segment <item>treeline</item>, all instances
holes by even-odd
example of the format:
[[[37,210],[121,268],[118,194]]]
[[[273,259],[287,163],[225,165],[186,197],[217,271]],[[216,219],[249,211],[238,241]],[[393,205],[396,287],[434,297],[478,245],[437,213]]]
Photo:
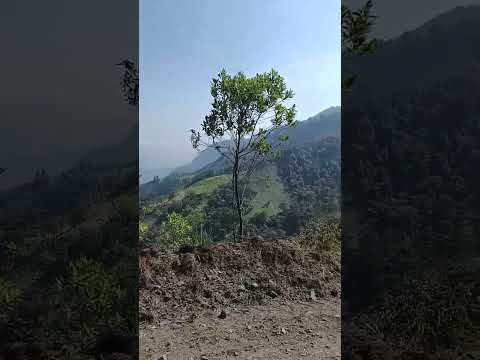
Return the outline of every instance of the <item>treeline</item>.
[[[359,261],[370,274],[375,273],[370,288],[356,289],[354,284],[361,273],[344,275],[351,281],[344,284],[345,290],[371,299],[388,284],[392,286],[399,282],[398,278],[389,278],[389,273],[398,274],[413,269],[423,262],[438,258],[447,259],[457,256],[479,254],[480,182],[480,146],[479,105],[480,83],[477,79],[464,75],[437,82],[435,86],[377,99],[359,107],[344,107],[344,118],[350,121],[349,126],[344,128],[343,141],[350,144],[345,149],[343,168],[342,191],[344,195],[343,216],[350,225],[344,227],[344,246],[351,247],[345,260],[355,262],[357,266],[351,266],[347,263],[344,269],[359,268]],[[353,257],[355,245],[359,247],[362,258]],[[372,256],[365,257],[366,252]]]
[[[341,178],[340,155],[340,140],[334,137],[330,137],[322,140],[306,144],[300,147],[291,147],[285,150],[278,162],[278,172],[292,199],[289,205],[283,208],[281,213],[275,218],[270,221],[271,226],[279,227],[288,234],[294,234],[309,222],[312,218],[326,215],[339,214],[340,208],[340,182]]]

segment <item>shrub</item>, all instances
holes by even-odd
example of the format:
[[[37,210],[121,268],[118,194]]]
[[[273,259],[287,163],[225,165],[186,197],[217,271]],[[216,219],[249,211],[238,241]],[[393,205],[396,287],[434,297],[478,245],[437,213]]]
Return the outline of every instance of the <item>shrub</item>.
[[[388,291],[384,294],[383,303],[373,311],[369,313],[364,313],[355,318],[353,323],[355,328],[370,336],[383,339],[389,343],[404,349],[437,350],[442,346],[454,347],[462,344],[465,338],[474,338],[476,330],[470,317],[470,309],[475,302],[472,296],[472,289],[476,282],[465,282],[450,279],[448,274],[436,271],[428,271],[404,282],[397,291]]]
[[[265,224],[267,220],[267,216],[266,212],[262,211],[262,212],[257,213],[250,218],[249,222],[254,225],[254,226],[259,227]]]
[[[140,242],[144,242],[146,239],[146,237],[148,230],[149,227],[148,226],[145,222],[141,221],[139,223],[139,238]]]
[[[17,287],[5,279],[0,277],[0,307],[2,310],[0,313],[0,320],[5,320],[14,309],[18,301],[20,296],[20,292]]]
[[[78,323],[80,335],[85,344],[92,339],[102,327],[118,327],[122,325],[122,320],[120,316],[123,311],[121,307],[125,292],[118,284],[115,277],[108,273],[103,264],[97,261],[83,257],[69,265],[68,273],[65,279],[58,280],[58,284],[60,292],[58,300],[58,305],[62,307],[64,315],[70,324]],[[71,331],[71,325],[68,330]]]
[[[316,253],[322,253],[331,251],[340,252],[341,231],[340,220],[336,218],[319,218],[311,221],[307,225],[301,232],[297,238],[297,243],[301,248],[310,250]]]

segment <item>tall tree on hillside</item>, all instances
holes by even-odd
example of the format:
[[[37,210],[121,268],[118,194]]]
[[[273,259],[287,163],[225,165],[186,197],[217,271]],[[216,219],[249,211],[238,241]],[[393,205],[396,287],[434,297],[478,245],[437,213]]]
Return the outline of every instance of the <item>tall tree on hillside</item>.
[[[124,71],[121,82],[121,87],[125,97],[128,103],[133,106],[137,106],[139,101],[139,77],[138,72],[136,64],[129,60],[125,60],[116,65],[123,67]]]
[[[241,239],[243,235],[243,223],[244,195],[248,181],[260,160],[266,157],[273,150],[272,141],[267,141],[271,136],[274,130],[286,126],[291,127],[296,125],[295,115],[296,111],[295,105],[287,106],[286,102],[293,98],[294,94],[292,90],[287,89],[284,79],[278,72],[273,70],[248,78],[241,72],[233,76],[229,75],[224,69],[211,82],[212,108],[201,125],[201,131],[191,130],[191,140],[194,148],[200,150],[210,147],[218,151],[224,159],[228,160],[232,166],[232,176],[233,204],[238,221],[238,232],[234,228],[234,237]],[[287,136],[280,136],[279,141],[287,141]],[[202,136],[207,136],[208,142],[202,142]]]
[[[343,4],[341,10],[342,50],[342,62],[350,60],[351,57],[360,56],[370,54],[375,51],[376,45],[375,39],[369,39],[369,35],[373,27],[376,16],[372,15],[373,4],[372,0],[368,0],[363,7],[355,11],[353,11]],[[344,74],[342,77],[342,90],[349,90],[355,80],[356,75],[352,74]]]

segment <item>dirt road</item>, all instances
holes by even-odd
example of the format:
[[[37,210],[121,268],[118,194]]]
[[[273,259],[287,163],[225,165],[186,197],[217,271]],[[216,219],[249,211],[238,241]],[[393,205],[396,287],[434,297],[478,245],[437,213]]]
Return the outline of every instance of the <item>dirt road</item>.
[[[240,359],[258,360],[309,359],[340,359],[340,300],[331,298],[308,302],[276,302],[261,306],[242,306],[218,316],[222,311],[204,312],[187,320],[170,321],[156,325],[140,326],[140,359],[169,360],[201,360]]]

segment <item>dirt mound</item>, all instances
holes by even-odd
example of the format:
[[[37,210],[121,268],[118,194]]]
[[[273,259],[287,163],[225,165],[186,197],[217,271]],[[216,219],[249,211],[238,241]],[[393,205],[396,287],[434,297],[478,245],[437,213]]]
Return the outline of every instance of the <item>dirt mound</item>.
[[[320,298],[340,296],[340,256],[332,252],[320,254],[300,248],[294,240],[261,241],[257,240],[250,240],[239,243],[217,243],[208,247],[183,249],[177,252],[147,249],[143,251],[140,257],[140,321],[157,322],[164,320],[178,320],[192,318],[198,311],[205,310],[226,309],[242,305],[262,305],[277,298],[290,301],[312,301]]]

